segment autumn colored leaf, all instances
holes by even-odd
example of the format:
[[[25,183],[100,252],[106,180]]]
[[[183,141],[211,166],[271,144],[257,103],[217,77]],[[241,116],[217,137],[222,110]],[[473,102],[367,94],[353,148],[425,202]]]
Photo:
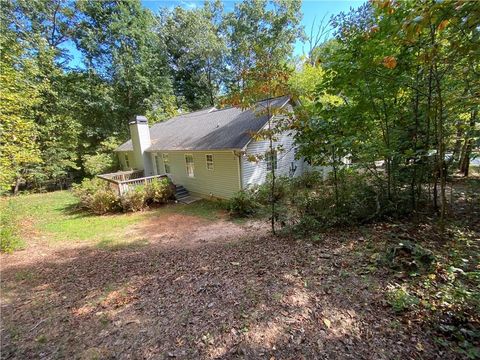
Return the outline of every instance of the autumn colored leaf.
[[[448,25],[449,24],[449,20],[443,20],[438,26],[438,30],[441,31],[445,29]]]
[[[392,69],[396,68],[397,64],[397,61],[395,57],[391,56],[386,56],[385,58],[384,56],[383,63],[384,67],[389,68],[387,69]]]

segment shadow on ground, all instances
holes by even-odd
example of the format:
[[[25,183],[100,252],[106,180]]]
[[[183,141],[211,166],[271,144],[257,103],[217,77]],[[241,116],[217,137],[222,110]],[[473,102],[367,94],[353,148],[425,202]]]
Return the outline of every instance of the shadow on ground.
[[[241,240],[209,243],[198,246],[173,246],[169,243],[142,244],[105,250],[92,247],[59,250],[51,257],[28,264],[2,266],[2,354],[4,358],[198,358],[337,359],[386,359],[427,358],[421,352],[436,353],[434,341],[413,324],[400,324],[382,302],[381,285],[376,279],[359,271],[354,260],[355,249],[346,240],[330,245],[315,245],[255,235],[253,230]]]

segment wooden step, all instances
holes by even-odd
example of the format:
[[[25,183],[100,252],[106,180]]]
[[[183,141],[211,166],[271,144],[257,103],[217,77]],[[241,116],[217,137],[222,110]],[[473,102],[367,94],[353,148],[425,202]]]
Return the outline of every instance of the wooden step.
[[[182,186],[181,185],[177,185],[176,188],[175,196],[177,200],[184,199],[188,197],[190,195],[187,189],[186,189]]]

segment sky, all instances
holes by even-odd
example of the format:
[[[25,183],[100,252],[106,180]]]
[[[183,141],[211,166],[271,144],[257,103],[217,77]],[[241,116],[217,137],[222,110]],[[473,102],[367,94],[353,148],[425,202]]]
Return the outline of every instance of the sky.
[[[303,0],[302,7],[303,18],[302,21],[306,34],[309,35],[313,26],[315,30],[324,17],[326,22],[332,16],[344,11],[345,12],[352,8],[357,8],[366,0]],[[156,13],[161,8],[165,7],[173,9],[176,6],[181,6],[187,9],[192,9],[203,5],[204,0],[141,0],[142,5]],[[65,45],[73,58],[70,62],[71,67],[81,66],[81,54],[77,51],[73,43]],[[308,46],[300,41],[296,42],[294,52],[294,56],[300,56],[308,51]],[[224,11],[228,12],[234,9],[235,4],[239,0],[223,0],[224,7]]]
[[[315,29],[320,23],[325,16],[325,22],[333,15],[340,13],[342,11],[348,11],[351,7],[356,8],[366,1],[364,0],[303,0],[302,7],[303,18],[302,23],[303,24],[306,34],[309,35],[313,24]],[[141,0],[143,5],[155,12],[162,7],[172,8],[176,6],[181,6],[187,9],[191,9],[202,6],[204,1],[202,0]],[[309,49],[301,42],[299,40],[295,45],[294,55],[301,55]],[[223,1],[225,12],[232,11],[237,1],[230,0]]]

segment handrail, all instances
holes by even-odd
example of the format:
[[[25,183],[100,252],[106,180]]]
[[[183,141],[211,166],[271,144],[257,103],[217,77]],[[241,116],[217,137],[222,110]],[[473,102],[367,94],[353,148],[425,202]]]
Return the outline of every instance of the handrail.
[[[161,174],[157,175],[145,177],[138,178],[126,180],[125,181],[121,181],[118,183],[127,184],[131,182],[142,181],[146,181],[150,179],[157,178],[167,177],[167,175],[165,174]]]
[[[127,174],[139,173],[143,174],[143,170],[134,170],[136,171],[124,172],[120,172],[108,174],[97,175],[97,177],[108,182],[112,184],[111,187],[115,188],[118,191],[119,195],[122,195],[129,190],[133,185],[133,187],[150,184],[154,179],[159,178],[165,178],[165,177],[169,178],[167,174],[161,174],[145,177],[141,177],[125,180],[117,180],[113,178],[108,176],[109,175],[117,177],[118,175],[122,175],[122,173],[129,173]]]
[[[121,182],[116,180],[103,176],[105,175],[97,175],[97,177],[103,180],[105,180],[112,183],[117,184],[118,184]]]
[[[108,179],[116,181],[123,181],[143,177],[145,171],[141,170],[130,170],[128,171],[120,171],[113,173],[102,174],[98,176],[103,179]]]

